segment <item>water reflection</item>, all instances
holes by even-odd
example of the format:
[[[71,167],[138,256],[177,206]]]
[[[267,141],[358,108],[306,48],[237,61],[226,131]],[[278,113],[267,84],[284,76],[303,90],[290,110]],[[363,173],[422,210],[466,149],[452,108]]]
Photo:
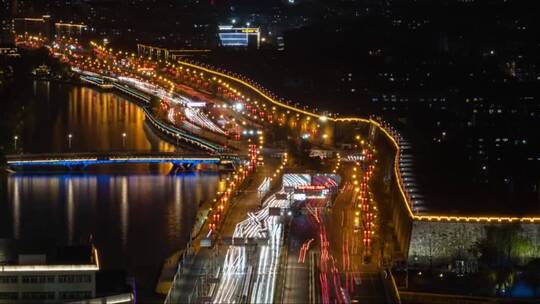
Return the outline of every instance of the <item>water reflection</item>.
[[[18,238],[20,238],[20,184],[19,182],[16,178],[14,181],[10,183],[9,189],[13,189],[10,193],[12,205],[13,215],[13,237],[17,239]]]
[[[120,221],[121,227],[121,238],[123,247],[125,248],[127,241],[129,222],[128,213],[129,215],[128,196],[128,180],[125,176],[120,178],[121,186],[121,207],[120,205],[121,211]]]
[[[125,268],[136,277],[139,289],[153,290],[162,263],[167,256],[185,245],[194,222],[199,202],[212,199],[217,190],[219,175],[210,173],[199,174],[167,175],[171,164],[140,164],[115,167],[111,171],[111,166],[91,167],[85,174],[13,174],[0,182],[7,186],[6,199],[0,199],[0,237],[28,238],[41,237],[52,237],[63,243],[74,243],[85,242],[92,236],[101,254],[102,266],[107,269]],[[104,93],[88,88],[42,82],[28,83],[28,90],[21,90],[19,100],[30,100],[29,113],[23,120],[19,130],[22,153],[33,153],[68,152],[68,134],[73,134],[71,151],[78,152],[122,150],[153,151],[172,151],[174,147],[158,138],[144,121],[144,114],[137,105],[111,93]],[[123,132],[127,134],[125,148],[122,142]]]
[[[29,115],[23,122],[21,138],[24,153],[41,152],[79,152],[125,150],[150,151],[175,151],[175,147],[159,139],[149,127],[145,121],[144,113],[139,106],[113,93],[105,93],[86,87],[77,87],[46,82],[34,82],[32,91],[35,102],[32,106],[33,115]],[[69,141],[68,134],[72,135],[70,148]],[[125,142],[122,134],[126,133]]]
[[[102,252],[103,266],[110,268],[124,267],[151,286],[165,257],[183,246],[189,237],[199,202],[212,199],[217,187],[219,176],[211,173],[197,174],[174,175],[166,175],[12,175],[8,177],[10,213],[0,215],[0,221],[13,222],[13,238],[44,237],[51,237],[65,243],[77,243],[88,240],[91,235]],[[140,269],[140,265],[146,265],[150,268]],[[54,193],[61,193],[60,197]]]
[[[70,179],[66,179],[65,182],[67,185],[66,195],[67,199],[67,222],[68,240],[68,244],[73,244],[74,232],[74,214],[75,210],[74,203],[73,184],[73,181],[70,177]]]

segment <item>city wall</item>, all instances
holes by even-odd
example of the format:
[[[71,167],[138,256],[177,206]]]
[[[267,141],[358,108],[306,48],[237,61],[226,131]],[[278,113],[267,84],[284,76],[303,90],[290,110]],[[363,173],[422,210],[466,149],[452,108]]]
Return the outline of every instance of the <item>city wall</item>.
[[[219,77],[243,87],[243,92],[249,96],[257,96],[277,109],[279,116],[295,112],[296,116],[290,115],[294,128],[300,122],[306,121],[311,123],[324,125],[322,140],[319,144],[328,144],[347,136],[346,133],[354,133],[359,132],[371,137],[381,154],[388,155],[383,166],[385,183],[390,189],[390,196],[383,206],[389,209],[389,217],[399,249],[403,257],[414,263],[436,263],[441,264],[450,263],[458,257],[464,259],[475,258],[473,251],[475,244],[487,236],[485,227],[492,225],[502,226],[520,222],[522,229],[520,233],[525,239],[531,240],[532,248],[529,253],[524,254],[523,259],[529,259],[537,256],[540,243],[540,217],[475,217],[444,215],[414,215],[408,204],[408,195],[402,185],[399,169],[396,165],[399,161],[400,150],[399,135],[390,127],[383,122],[367,118],[353,117],[327,117],[286,104],[270,92],[242,76],[233,73],[221,72],[217,68],[180,61],[180,65]]]
[[[520,246],[519,252],[513,252],[517,255],[518,263],[524,264],[531,259],[540,257],[539,253],[540,245],[540,224],[534,223],[496,223],[474,222],[443,222],[413,221],[408,259],[409,265],[430,266],[439,267],[452,264],[457,260],[474,261],[479,258],[479,254],[475,248],[477,244],[486,238],[486,228],[490,226],[518,225],[520,228],[516,236],[521,238],[527,242],[527,246]]]

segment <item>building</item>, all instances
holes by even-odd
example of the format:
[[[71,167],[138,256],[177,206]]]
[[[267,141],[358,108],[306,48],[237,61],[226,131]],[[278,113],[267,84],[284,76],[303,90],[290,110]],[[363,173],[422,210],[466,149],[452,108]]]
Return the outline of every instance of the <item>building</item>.
[[[95,273],[100,269],[98,251],[94,246],[69,246],[65,247],[57,246],[52,242],[45,240],[35,240],[29,241],[6,239],[0,239],[0,303],[52,303],[65,302],[95,298],[96,293]]]
[[[196,56],[200,57],[208,54],[212,51],[208,49],[173,49],[162,47],[150,45],[142,44],[137,44],[137,51],[139,56],[149,57],[153,58],[157,60],[168,60],[175,61],[183,58]]]
[[[21,55],[18,52],[18,48],[13,45],[8,44],[4,45],[0,44],[0,57],[5,56],[13,56],[17,57]]]
[[[84,37],[88,30],[88,27],[84,24],[78,24],[70,23],[58,22],[54,24],[56,37],[75,38],[79,38],[77,39]]]
[[[217,28],[219,29],[218,34],[219,36],[220,46],[225,47],[235,47],[256,48],[258,49],[260,45],[260,29],[257,27],[234,27],[231,25],[221,25]]]
[[[14,30],[16,35],[26,35],[44,38],[45,39],[51,39],[52,37],[51,33],[52,29],[50,17],[49,15],[45,15],[39,18],[30,18],[28,17],[14,18]]]
[[[0,0],[0,45],[9,45],[14,43],[13,28],[13,20],[12,16],[13,8],[13,0]]]

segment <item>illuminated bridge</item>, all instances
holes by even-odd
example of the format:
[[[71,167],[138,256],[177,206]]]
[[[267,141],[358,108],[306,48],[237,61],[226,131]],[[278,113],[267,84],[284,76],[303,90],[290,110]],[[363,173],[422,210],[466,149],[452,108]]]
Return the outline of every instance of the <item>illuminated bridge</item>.
[[[67,153],[45,154],[29,154],[7,155],[7,164],[13,170],[18,170],[26,168],[62,167],[71,170],[81,170],[93,165],[110,164],[158,163],[168,163],[172,164],[174,170],[190,170],[196,168],[199,164],[216,165],[212,168],[232,168],[241,162],[241,158],[236,155],[185,154],[170,152],[95,152],[93,153]]]

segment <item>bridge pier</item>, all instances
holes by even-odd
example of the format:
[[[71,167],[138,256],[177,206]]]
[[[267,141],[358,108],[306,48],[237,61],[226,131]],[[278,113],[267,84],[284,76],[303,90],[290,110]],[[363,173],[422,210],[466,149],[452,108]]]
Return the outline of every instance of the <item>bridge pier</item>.
[[[169,172],[169,174],[175,174],[185,172],[191,172],[195,170],[196,166],[196,164],[192,163],[179,163],[173,162],[173,166],[171,168]]]

